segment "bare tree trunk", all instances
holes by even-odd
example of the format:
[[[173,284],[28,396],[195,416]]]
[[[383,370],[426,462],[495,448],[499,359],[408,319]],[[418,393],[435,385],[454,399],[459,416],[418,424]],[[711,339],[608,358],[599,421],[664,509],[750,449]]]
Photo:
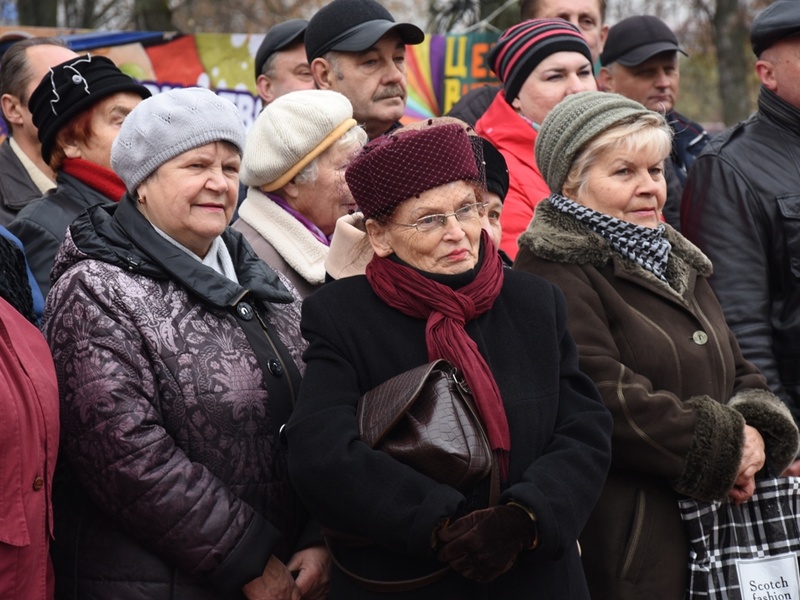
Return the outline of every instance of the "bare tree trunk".
[[[17,2],[18,13],[20,25],[27,26],[36,26],[55,27],[57,24],[57,0],[22,0]]]
[[[172,14],[167,4],[167,0],[135,0],[134,13],[134,22],[136,29],[150,31],[172,31],[176,29],[172,19]]]
[[[719,77],[719,92],[722,103],[723,120],[728,127],[747,117],[752,109],[750,104],[748,86],[747,84],[752,62],[748,50],[748,31],[744,23],[744,7],[740,6],[740,0],[716,0],[716,8],[713,20],[715,41],[717,52],[717,66]]]

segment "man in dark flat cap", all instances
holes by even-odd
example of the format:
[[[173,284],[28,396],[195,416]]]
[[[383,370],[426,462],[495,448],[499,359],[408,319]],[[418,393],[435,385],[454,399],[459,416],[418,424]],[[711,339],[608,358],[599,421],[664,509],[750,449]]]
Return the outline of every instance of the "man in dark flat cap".
[[[664,218],[677,229],[680,229],[680,201],[687,174],[696,157],[703,149],[710,138],[703,127],[675,110],[680,90],[680,67],[678,54],[687,54],[679,45],[675,33],[659,18],[649,15],[636,15],[622,20],[610,28],[600,60],[602,66],[598,74],[598,86],[607,92],[614,92],[641,103],[651,110],[663,113],[674,134],[671,155],[665,166],[665,174],[668,185],[667,201],[664,208]]]
[[[310,89],[314,89],[314,82],[306,55],[304,40],[304,36],[308,22],[303,19],[292,19],[275,25],[269,29],[258,49],[255,59],[256,86],[263,105],[266,106],[279,97],[289,92]]]
[[[398,126],[405,109],[407,94],[405,46],[422,43],[425,34],[415,25],[408,23],[397,23],[387,9],[374,0],[334,0],[314,14],[309,22],[305,36],[306,52],[317,87],[340,92],[350,100],[356,121],[364,126],[371,140]]]
[[[774,391],[791,409],[796,422],[800,422],[800,3],[796,0],[777,0],[757,16],[750,32],[751,43],[757,58],[755,69],[761,83],[757,113],[712,139],[696,160],[689,174],[682,199],[682,232],[703,250],[713,263],[715,272],[710,281],[724,309],[726,318],[740,345],[744,355],[762,370]],[[800,472],[800,460],[789,469],[795,476]]]

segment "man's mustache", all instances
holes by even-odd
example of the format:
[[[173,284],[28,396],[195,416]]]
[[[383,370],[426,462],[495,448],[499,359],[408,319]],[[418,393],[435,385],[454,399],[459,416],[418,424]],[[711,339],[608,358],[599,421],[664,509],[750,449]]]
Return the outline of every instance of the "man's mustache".
[[[372,99],[374,101],[379,101],[384,99],[388,99],[398,97],[405,99],[405,91],[402,86],[398,84],[394,84],[385,87],[378,91]]]

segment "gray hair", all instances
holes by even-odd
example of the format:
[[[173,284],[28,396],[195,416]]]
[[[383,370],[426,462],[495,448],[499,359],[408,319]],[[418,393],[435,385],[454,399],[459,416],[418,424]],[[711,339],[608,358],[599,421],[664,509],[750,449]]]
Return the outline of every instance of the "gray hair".
[[[366,131],[360,125],[355,125],[348,130],[344,135],[338,139],[324,152],[315,158],[298,173],[294,178],[296,183],[303,184],[309,184],[315,182],[319,175],[319,170],[318,161],[328,152],[337,147],[347,147],[353,145],[358,145],[358,147],[362,147],[366,144],[368,139]]]

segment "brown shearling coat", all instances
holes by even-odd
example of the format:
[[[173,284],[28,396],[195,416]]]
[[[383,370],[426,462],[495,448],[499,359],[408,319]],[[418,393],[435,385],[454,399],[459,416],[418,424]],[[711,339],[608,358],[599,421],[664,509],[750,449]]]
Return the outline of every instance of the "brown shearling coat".
[[[744,422],[759,429],[766,443],[768,465],[777,474],[793,460],[799,437],[787,408],[769,391],[765,378],[742,355],[706,278],[713,272],[710,262],[700,251],[667,224],[666,236],[672,245],[666,283],[638,265],[613,251],[606,241],[571,216],[558,212],[549,201],[542,201],[528,230],[519,238],[520,249],[514,268],[539,274],[560,286],[568,300],[568,326],[579,347],[581,369],[594,380],[613,416],[612,465],[601,497],[581,537],[582,557],[593,600],[683,600],[686,587],[688,544],[676,504],[682,494],[706,500],[724,498],[734,484],[741,458]]]

